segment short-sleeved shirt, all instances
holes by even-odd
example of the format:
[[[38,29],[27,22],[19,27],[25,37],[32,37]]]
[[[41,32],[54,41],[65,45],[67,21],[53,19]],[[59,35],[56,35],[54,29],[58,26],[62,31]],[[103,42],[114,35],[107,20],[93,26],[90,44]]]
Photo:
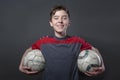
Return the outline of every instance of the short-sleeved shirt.
[[[79,76],[78,72],[79,72],[77,65],[77,59],[80,52],[81,51],[87,49],[91,49],[92,46],[87,42],[83,39],[77,36],[67,36],[63,38],[58,38],[54,36],[46,36],[41,38],[32,45],[32,49],[40,49],[45,59],[46,64],[45,65],[45,70],[43,72],[42,77],[43,75],[43,80],[79,80]]]

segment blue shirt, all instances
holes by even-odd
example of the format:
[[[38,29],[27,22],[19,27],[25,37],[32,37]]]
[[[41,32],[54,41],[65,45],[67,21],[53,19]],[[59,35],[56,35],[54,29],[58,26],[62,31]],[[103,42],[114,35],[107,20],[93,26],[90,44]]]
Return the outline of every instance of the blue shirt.
[[[91,45],[88,43],[83,39],[79,37],[75,36],[67,36],[63,38],[58,38],[54,36],[47,36],[45,37],[44,37],[40,39],[32,45],[32,49],[40,49],[45,59],[46,64],[45,66],[45,70],[43,72],[43,80],[79,80],[79,76],[78,72],[79,72],[77,65],[77,59],[79,54],[81,50],[87,49],[91,49]]]

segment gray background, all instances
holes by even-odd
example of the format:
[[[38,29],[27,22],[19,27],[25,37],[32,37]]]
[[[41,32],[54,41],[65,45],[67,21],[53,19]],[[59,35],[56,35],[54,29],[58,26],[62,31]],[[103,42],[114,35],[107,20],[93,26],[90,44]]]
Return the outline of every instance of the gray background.
[[[26,48],[30,47],[33,43],[41,37],[47,35],[52,34],[52,30],[49,25],[49,14],[50,10],[53,6],[57,4],[61,4],[65,5],[69,8],[71,15],[71,25],[68,32],[71,35],[77,35],[83,37],[87,41],[99,49],[100,52],[103,57],[106,68],[106,72],[103,74],[99,76],[91,78],[89,78],[83,75],[83,80],[92,80],[90,79],[99,80],[119,80],[120,78],[120,62],[119,64],[120,56],[120,35],[119,37],[120,31],[120,22],[119,24],[120,18],[120,1],[118,0],[0,0],[0,80],[40,80],[40,74],[32,76],[28,76],[22,73],[18,70],[20,60]]]

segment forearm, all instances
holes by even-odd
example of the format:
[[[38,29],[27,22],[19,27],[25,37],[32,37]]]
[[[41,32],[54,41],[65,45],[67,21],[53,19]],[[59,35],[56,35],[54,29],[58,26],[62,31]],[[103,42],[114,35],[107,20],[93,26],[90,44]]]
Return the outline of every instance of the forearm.
[[[22,57],[20,65],[22,65],[23,59],[26,54],[32,50],[31,46],[30,48],[27,49],[24,53]]]
[[[102,57],[98,49],[94,47],[92,47],[92,50],[96,52],[100,57],[102,62],[101,63],[101,67],[103,67],[103,72],[105,69],[104,62]]]

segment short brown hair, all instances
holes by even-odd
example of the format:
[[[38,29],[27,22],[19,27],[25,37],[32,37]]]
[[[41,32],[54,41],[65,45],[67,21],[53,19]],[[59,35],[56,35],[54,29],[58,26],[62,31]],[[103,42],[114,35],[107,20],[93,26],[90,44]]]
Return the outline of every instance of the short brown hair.
[[[50,13],[50,20],[51,20],[53,15],[58,11],[63,10],[68,14],[68,17],[70,17],[70,15],[69,11],[65,6],[61,5],[57,5],[53,7]]]

